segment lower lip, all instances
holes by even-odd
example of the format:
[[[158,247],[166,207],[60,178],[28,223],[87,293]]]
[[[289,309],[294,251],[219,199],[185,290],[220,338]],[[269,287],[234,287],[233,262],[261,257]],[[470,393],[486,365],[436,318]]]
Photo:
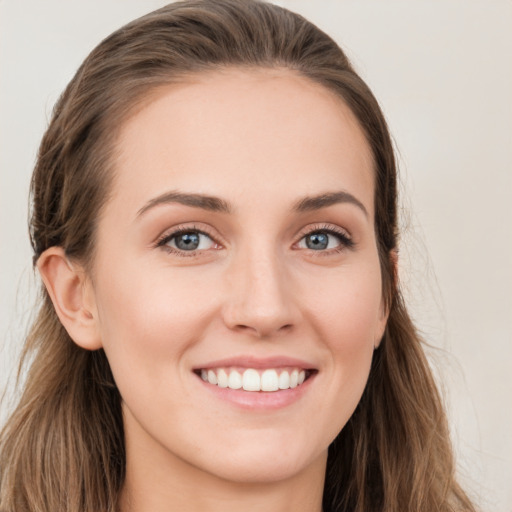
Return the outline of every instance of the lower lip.
[[[243,389],[235,390],[228,388],[222,388],[204,381],[200,377],[196,375],[199,383],[203,385],[205,389],[221,400],[229,402],[238,407],[249,410],[275,410],[289,406],[298,401],[308,390],[311,386],[317,373],[314,373],[300,385],[294,388],[269,392],[258,392],[244,391]]]

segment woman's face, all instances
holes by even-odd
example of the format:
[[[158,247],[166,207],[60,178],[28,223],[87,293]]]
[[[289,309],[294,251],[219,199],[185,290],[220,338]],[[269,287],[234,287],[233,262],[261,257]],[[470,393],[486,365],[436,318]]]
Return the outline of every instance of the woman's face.
[[[128,463],[214,475],[233,481],[276,481],[325,464],[328,446],[352,415],[365,387],[375,346],[379,343],[386,323],[374,226],[374,174],[370,149],[351,111],[332,92],[291,72],[279,70],[226,71],[200,75],[187,84],[164,86],[123,125],[118,142],[113,193],[100,218],[91,287],[98,332],[123,400]]]

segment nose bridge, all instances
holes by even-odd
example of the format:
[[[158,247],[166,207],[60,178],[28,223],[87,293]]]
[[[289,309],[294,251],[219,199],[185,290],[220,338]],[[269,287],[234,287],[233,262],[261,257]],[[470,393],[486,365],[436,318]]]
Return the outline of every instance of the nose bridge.
[[[298,309],[292,297],[291,283],[286,267],[275,246],[267,243],[263,245],[260,240],[258,245],[250,244],[246,247],[240,248],[233,260],[229,273],[227,302],[225,306],[225,322],[231,328],[242,330],[247,330],[261,337],[267,336],[294,325],[298,320]]]

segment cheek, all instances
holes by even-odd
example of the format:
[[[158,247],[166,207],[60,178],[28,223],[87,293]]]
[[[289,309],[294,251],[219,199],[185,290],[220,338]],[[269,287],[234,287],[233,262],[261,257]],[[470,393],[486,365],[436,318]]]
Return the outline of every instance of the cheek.
[[[101,330],[104,349],[125,406],[132,410],[147,431],[153,430],[151,419],[168,424],[165,410],[169,415],[184,414],[190,409],[192,401],[188,395],[186,368],[184,362],[191,348],[200,343],[211,317],[211,297],[205,294],[198,294],[199,280],[191,276],[181,279],[165,277],[169,270],[160,272],[158,278],[154,278],[151,272],[143,272],[140,267],[137,272],[130,273],[113,271],[101,281],[102,285],[100,292]],[[169,398],[169,390],[182,390]]]
[[[98,310],[100,314],[100,327],[103,344],[114,373],[120,373],[125,366],[136,368],[139,373],[144,372],[153,380],[159,371],[165,372],[181,358],[186,349],[198,341],[203,335],[214,308],[213,297],[209,294],[202,292],[208,287],[204,276],[200,276],[185,272],[171,273],[169,269],[160,269],[157,273],[152,269],[136,268],[123,268],[118,267],[102,274],[104,275],[97,281],[100,285],[97,296]]]
[[[321,334],[322,349],[328,352],[329,368],[326,374],[327,386],[332,397],[334,406],[324,428],[332,429],[335,424],[338,430],[332,432],[335,436],[346,423],[357,406],[366,385],[371,365],[375,345],[379,340],[382,323],[382,309],[380,275],[379,267],[375,265],[363,268],[347,267],[342,270],[330,280],[324,282],[323,290],[316,289],[311,295],[311,312],[316,331]]]
[[[331,274],[330,278],[319,281],[320,285],[316,287],[310,287],[308,292],[311,312],[319,329],[334,351],[341,351],[351,353],[355,353],[368,343],[372,346],[379,334],[382,322],[382,296],[380,271],[378,265],[364,266],[353,265],[340,268],[339,272]]]

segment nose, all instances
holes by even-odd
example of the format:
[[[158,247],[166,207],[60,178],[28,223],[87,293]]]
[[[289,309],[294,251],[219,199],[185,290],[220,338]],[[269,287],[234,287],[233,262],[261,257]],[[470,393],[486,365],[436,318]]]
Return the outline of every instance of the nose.
[[[245,257],[240,255],[228,271],[227,280],[227,297],[223,309],[223,316],[224,322],[229,329],[247,333],[258,338],[268,338],[279,333],[292,330],[299,322],[301,315],[297,299],[297,294],[293,294],[293,282],[282,261],[271,251],[262,251],[248,251]]]

